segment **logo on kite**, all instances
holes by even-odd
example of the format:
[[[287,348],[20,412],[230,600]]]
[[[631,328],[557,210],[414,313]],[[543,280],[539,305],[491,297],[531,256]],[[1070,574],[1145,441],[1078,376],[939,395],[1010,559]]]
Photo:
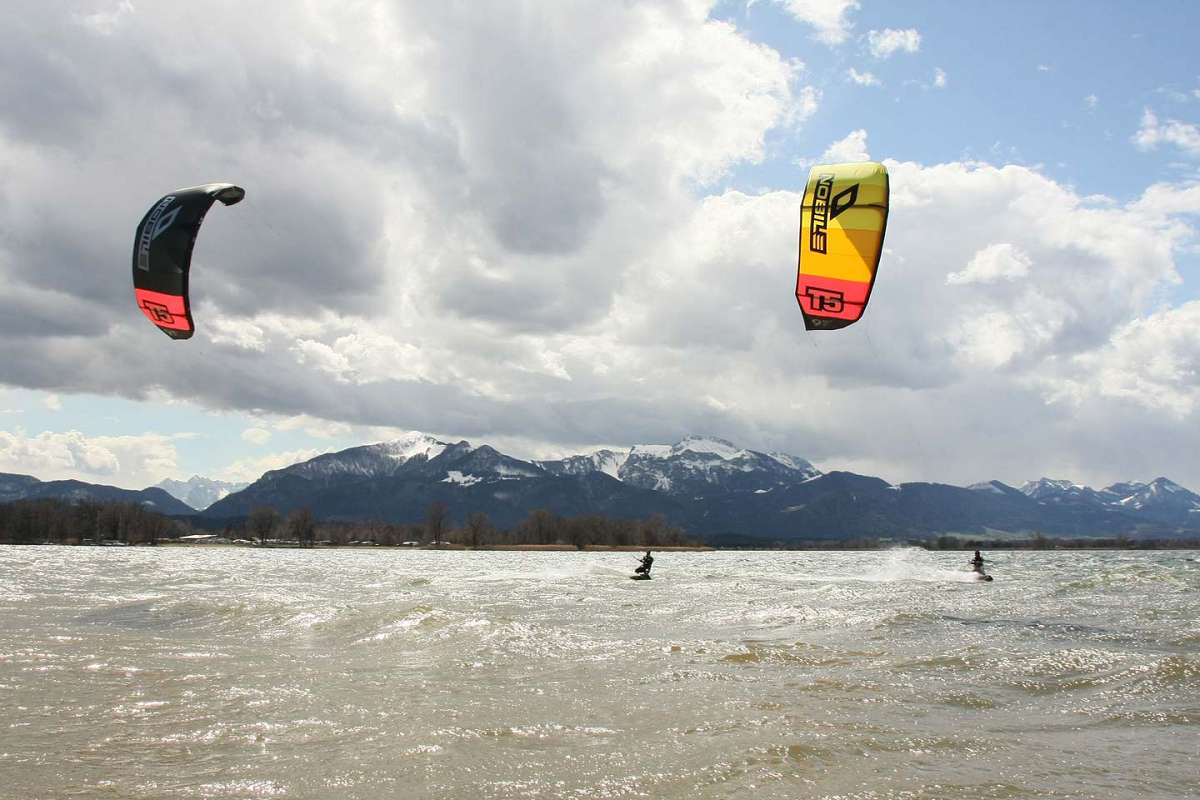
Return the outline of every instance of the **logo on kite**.
[[[835,176],[831,173],[819,175],[814,193],[810,226],[810,249],[825,255],[827,238],[826,231],[828,223],[854,204],[857,199],[859,185],[856,183],[830,198]]]
[[[842,292],[807,285],[805,292],[810,302],[811,308],[817,312],[840,313],[844,308],[844,296]]]
[[[889,200],[889,182],[887,170],[881,163],[868,162],[814,166],[810,173],[803,200],[796,294],[807,329],[837,329],[851,324],[861,318],[872,290],[881,253]]]
[[[217,183],[182,189],[163,197],[152,206],[137,226],[133,254],[133,282],[137,304],[147,319],[173,339],[188,339],[194,331],[188,294],[188,279],[193,248],[205,215],[215,201],[231,206],[243,199],[245,193],[242,188],[231,184]]]
[[[153,323],[173,323],[175,319],[166,306],[149,300],[143,300],[141,306]]]
[[[142,227],[138,246],[136,267],[145,270],[149,269],[149,263],[150,243],[173,224],[181,209],[177,206],[170,214],[163,214],[175,199],[175,195],[169,195],[158,202],[150,212]]]

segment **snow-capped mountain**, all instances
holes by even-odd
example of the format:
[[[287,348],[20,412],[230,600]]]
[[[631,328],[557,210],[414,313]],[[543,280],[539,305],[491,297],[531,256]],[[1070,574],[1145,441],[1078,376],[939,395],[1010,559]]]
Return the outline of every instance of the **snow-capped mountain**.
[[[1043,501],[1047,500],[1058,501],[1066,497],[1077,498],[1095,491],[1068,480],[1052,479],[1044,477],[1034,481],[1028,481],[1019,488],[1021,492],[1034,500]]]
[[[1063,505],[1086,505],[1133,512],[1157,520],[1187,522],[1187,514],[1200,515],[1200,496],[1162,476],[1149,483],[1133,482],[1119,482],[1098,490],[1069,481],[1044,478],[1028,482],[1021,487],[1021,492],[1042,504]]]
[[[450,445],[425,434],[413,431],[393,441],[355,447],[333,453],[322,454],[306,461],[266,473],[261,480],[274,476],[291,475],[319,482],[334,481],[345,478],[370,478],[392,475],[419,462],[426,462],[441,455]]]
[[[602,449],[587,455],[575,455],[557,460],[535,461],[538,465],[557,475],[580,475],[596,472],[606,474],[619,480],[619,472],[629,455],[630,451],[615,451],[607,449]]]
[[[445,477],[438,479],[450,483],[476,483],[515,480],[544,477],[547,472],[534,463],[520,460],[503,454],[488,445],[473,447],[464,441],[445,452],[442,457],[431,461],[424,470],[433,478],[445,473]]]
[[[537,508],[565,515],[597,514],[629,518],[661,513],[672,524],[717,541],[815,539],[858,537],[923,537],[931,534],[1002,531],[1073,536],[1173,536],[1181,532],[1200,533],[1200,497],[1162,478],[1149,484],[1128,483],[1097,490],[1068,481],[1043,479],[1017,489],[994,480],[964,488],[932,483],[891,484],[880,479],[843,472],[823,473],[799,457],[742,448],[720,438],[692,436],[671,445],[646,444],[538,461],[525,461],[465,440],[450,444],[416,431],[394,441],[351,448],[266,473],[259,481],[214,503],[203,514],[210,518],[238,518],[263,505],[284,513],[307,506],[320,518],[420,523],[433,501],[443,502],[458,522],[474,511],[484,512],[499,526],[514,526]]]
[[[203,510],[228,495],[246,488],[249,484],[245,482],[230,482],[206,478],[198,475],[194,475],[186,481],[179,481],[171,479],[165,479],[154,485],[196,510]]]
[[[244,490],[216,503],[207,510],[213,516],[246,514],[256,506],[270,506],[283,510],[326,502],[353,510],[353,501],[344,499],[357,490],[373,498],[369,503],[380,504],[379,493],[398,492],[400,483],[430,487],[436,483],[459,488],[500,482],[549,477],[547,472],[535,464],[505,455],[486,445],[476,447],[465,441],[450,444],[418,432],[412,432],[396,440],[321,455],[304,462],[268,472]]]
[[[173,488],[199,507],[207,500],[184,494],[179,487],[213,488],[229,492],[198,514],[209,525],[226,525],[265,505],[285,514],[307,507],[319,518],[421,523],[433,502],[445,503],[455,524],[479,510],[500,527],[514,527],[539,508],[564,516],[594,515],[635,519],[658,513],[670,523],[715,543],[746,544],[862,537],[921,538],[944,533],[990,537],[999,532],[1077,537],[1200,538],[1200,496],[1163,477],[1147,483],[1123,481],[1098,490],[1071,481],[1041,478],[1017,489],[995,480],[964,487],[920,482],[895,485],[881,479],[844,472],[823,473],[803,459],[779,453],[748,450],[718,438],[690,436],[672,445],[646,444],[540,461],[519,460],[485,444],[448,443],[417,431],[392,441],[349,448],[269,472],[240,491],[214,481],[167,482],[138,492],[71,481],[42,482],[31,476],[0,474],[0,503],[45,497],[134,501],[168,514],[189,514],[192,509],[160,487]]]
[[[765,491],[821,475],[820,471],[803,459],[778,453],[763,453],[737,447],[726,440],[710,437],[690,436],[673,445],[636,445],[625,451],[602,450],[587,456],[574,456],[561,460],[535,462],[553,474],[561,475],[602,472],[630,485],[674,495],[710,494],[715,491]]]
[[[1184,488],[1164,477],[1160,477],[1147,484],[1132,483],[1114,484],[1105,491],[1124,496],[1115,502],[1124,507],[1141,511],[1158,511],[1191,514],[1200,514],[1200,496]]]
[[[981,482],[969,485],[966,488],[973,491],[1002,496],[1023,495],[1022,491],[996,480]]]

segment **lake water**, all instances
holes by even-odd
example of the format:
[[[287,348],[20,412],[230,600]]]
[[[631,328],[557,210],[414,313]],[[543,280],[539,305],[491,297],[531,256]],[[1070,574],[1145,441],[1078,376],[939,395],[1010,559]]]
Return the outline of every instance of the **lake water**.
[[[855,800],[942,798],[1200,798],[1200,566],[1193,552],[1004,552],[988,564],[994,583],[969,581],[965,554],[918,551],[660,553],[650,582],[629,581],[636,554],[257,549],[0,547],[0,798],[817,798]]]

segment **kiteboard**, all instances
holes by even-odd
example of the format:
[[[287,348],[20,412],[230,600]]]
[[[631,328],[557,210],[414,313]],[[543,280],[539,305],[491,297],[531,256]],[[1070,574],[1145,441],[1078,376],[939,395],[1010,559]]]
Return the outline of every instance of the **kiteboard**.
[[[651,576],[647,574],[640,574],[636,575],[629,576],[631,580],[651,580]]]
[[[985,581],[989,582],[994,580],[992,576],[980,573],[975,574],[975,580],[980,581]]]

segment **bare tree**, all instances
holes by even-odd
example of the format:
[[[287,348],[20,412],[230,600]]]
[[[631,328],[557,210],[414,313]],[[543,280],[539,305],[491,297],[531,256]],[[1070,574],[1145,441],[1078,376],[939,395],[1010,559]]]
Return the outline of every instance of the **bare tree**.
[[[603,518],[596,515],[584,515],[567,520],[567,527],[570,541],[576,548],[581,550],[588,546],[600,540],[603,535]]]
[[[258,539],[259,544],[263,544],[273,531],[279,521],[279,516],[275,509],[270,507],[259,507],[252,510],[246,520],[251,533]]]
[[[448,512],[447,505],[439,500],[435,500],[430,505],[427,512],[427,532],[435,546],[440,546],[446,532]]]
[[[473,512],[467,517],[465,532],[465,543],[473,548],[477,548],[491,537],[493,530],[492,525],[487,515],[482,512]]]
[[[303,546],[311,547],[315,536],[315,523],[311,510],[306,507],[293,511],[289,516],[287,525],[289,538],[293,539]]]

